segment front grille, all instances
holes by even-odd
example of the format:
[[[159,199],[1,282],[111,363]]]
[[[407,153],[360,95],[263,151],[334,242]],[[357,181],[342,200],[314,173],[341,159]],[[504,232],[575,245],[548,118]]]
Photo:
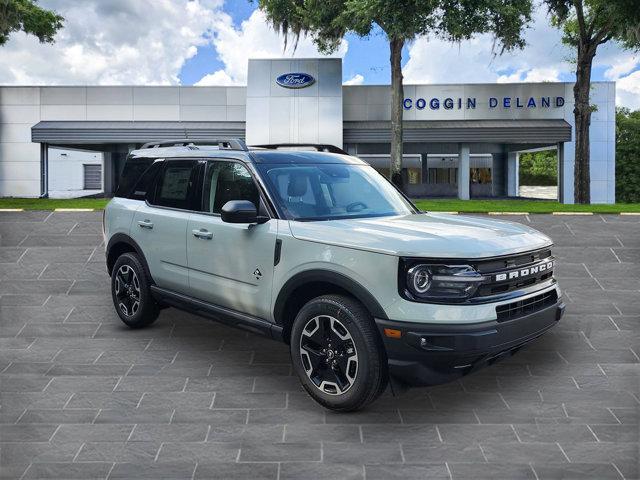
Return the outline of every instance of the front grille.
[[[547,248],[539,250],[497,259],[493,259],[481,261],[474,263],[474,268],[481,274],[486,275],[493,279],[497,273],[507,273],[514,270],[525,269],[547,259],[553,260],[550,248]],[[496,295],[522,289],[548,280],[553,277],[553,269],[548,269],[540,272],[534,275],[529,275],[523,278],[509,278],[504,281],[492,281],[479,286],[476,296],[481,297]]]
[[[507,304],[501,305],[496,307],[497,321],[500,322],[511,320],[517,318],[533,313],[556,303],[558,298],[556,290],[554,289],[539,295]]]

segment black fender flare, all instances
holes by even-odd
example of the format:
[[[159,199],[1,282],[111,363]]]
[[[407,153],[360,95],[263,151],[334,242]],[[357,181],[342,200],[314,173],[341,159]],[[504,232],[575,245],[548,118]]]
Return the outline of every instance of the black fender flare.
[[[149,279],[154,283],[152,278],[146,258],[137,242],[129,236],[123,233],[115,233],[110,239],[107,245],[106,249],[107,271],[110,276],[111,274],[111,269],[108,263],[108,259],[110,255],[111,250],[115,245],[124,243],[130,246],[136,253],[140,258],[142,262],[144,268]]]
[[[279,291],[274,307],[274,317],[276,324],[282,325],[283,321],[283,314],[287,301],[294,290],[305,284],[319,282],[327,283],[335,285],[348,292],[365,306],[375,318],[388,319],[387,315],[375,297],[363,286],[358,282],[343,274],[328,270],[315,269],[304,271],[296,274],[289,279]]]

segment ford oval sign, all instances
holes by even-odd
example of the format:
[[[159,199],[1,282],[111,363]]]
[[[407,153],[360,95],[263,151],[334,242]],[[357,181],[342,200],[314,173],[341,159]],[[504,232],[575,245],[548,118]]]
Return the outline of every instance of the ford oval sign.
[[[276,82],[279,85],[285,88],[290,88],[295,89],[304,88],[309,86],[316,82],[314,77],[308,74],[304,73],[287,73],[277,77]]]

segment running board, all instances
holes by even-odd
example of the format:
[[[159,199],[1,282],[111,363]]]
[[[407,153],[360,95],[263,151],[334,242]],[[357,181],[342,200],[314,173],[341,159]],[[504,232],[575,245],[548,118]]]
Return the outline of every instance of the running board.
[[[189,312],[207,318],[215,320],[227,325],[245,330],[272,338],[279,341],[283,341],[283,328],[264,319],[213,304],[185,295],[161,288],[153,284],[150,288],[153,296],[157,301]]]

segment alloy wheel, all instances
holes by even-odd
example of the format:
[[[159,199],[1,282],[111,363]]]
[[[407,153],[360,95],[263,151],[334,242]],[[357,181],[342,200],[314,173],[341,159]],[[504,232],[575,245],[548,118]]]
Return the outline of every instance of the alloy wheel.
[[[358,372],[358,356],[354,340],[345,326],[333,316],[321,315],[308,320],[302,331],[299,348],[303,367],[308,377],[315,386],[324,393],[332,395],[340,395],[348,391],[354,383]]]
[[[140,307],[140,284],[137,274],[131,266],[124,264],[118,270],[115,279],[115,294],[118,302],[118,306],[124,315],[128,317],[134,316]]]

